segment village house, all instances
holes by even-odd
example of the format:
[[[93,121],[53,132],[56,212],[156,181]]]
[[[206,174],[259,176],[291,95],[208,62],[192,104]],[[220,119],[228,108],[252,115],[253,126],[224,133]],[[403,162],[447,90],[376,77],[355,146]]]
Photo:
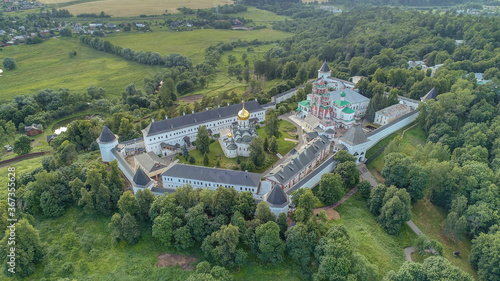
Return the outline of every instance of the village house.
[[[25,126],[25,134],[28,136],[32,136],[37,135],[43,132],[43,125],[39,124],[33,124],[29,126]]]

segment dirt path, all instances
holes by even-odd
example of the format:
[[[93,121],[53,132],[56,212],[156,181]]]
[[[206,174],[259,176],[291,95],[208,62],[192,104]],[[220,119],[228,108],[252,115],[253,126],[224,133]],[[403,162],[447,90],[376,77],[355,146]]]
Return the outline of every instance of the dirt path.
[[[179,266],[184,270],[193,270],[194,268],[191,264],[198,261],[199,260],[195,257],[183,255],[173,254],[163,253],[165,254],[161,254],[157,257],[158,261],[156,264],[157,267],[170,267]]]

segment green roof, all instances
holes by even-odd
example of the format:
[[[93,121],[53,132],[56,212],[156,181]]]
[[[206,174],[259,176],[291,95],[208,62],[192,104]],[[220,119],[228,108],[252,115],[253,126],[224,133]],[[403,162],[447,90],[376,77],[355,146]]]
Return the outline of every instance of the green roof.
[[[339,106],[345,106],[351,104],[349,101],[345,101],[338,100],[334,101],[335,104]]]
[[[345,92],[342,92],[340,96],[343,97],[347,96],[346,95]]]
[[[350,114],[355,112],[352,108],[348,107],[344,108],[342,111],[345,113]]]
[[[298,103],[299,104],[302,106],[306,107],[310,107],[310,102],[309,100],[305,100]]]
[[[301,108],[299,106],[296,110],[296,112],[300,112],[301,110]]]

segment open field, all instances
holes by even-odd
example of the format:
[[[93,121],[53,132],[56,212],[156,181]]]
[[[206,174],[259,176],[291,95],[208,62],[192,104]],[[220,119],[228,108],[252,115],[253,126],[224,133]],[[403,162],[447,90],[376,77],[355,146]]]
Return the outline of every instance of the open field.
[[[474,269],[468,262],[468,260],[471,248],[471,243],[469,239],[463,240],[457,240],[457,242],[451,241],[443,234],[444,226],[444,221],[446,217],[446,212],[442,209],[432,204],[427,197],[412,205],[412,212],[413,214],[412,219],[415,223],[427,236],[440,242],[443,246],[443,255],[454,265],[469,273],[478,279],[477,273]],[[460,251],[460,256],[458,257],[453,256],[454,251]]]
[[[185,1],[167,0],[146,0],[142,1],[124,0],[103,0],[99,1],[89,1],[67,6],[65,8],[75,15],[83,13],[94,13],[99,14],[102,10],[107,14],[117,17],[145,15],[160,15],[166,12],[171,13],[178,13],[177,7],[185,7],[195,9],[201,9],[214,7],[216,5],[232,4],[234,2],[230,0],[215,0],[211,1],[203,0],[189,0]],[[70,2],[69,0],[41,0],[42,3],[60,4]]]
[[[380,225],[369,211],[365,200],[358,193],[353,196],[335,210],[340,214],[340,218],[334,222],[337,224],[343,224],[348,231],[352,243],[357,250],[362,254],[372,263],[378,266],[380,275],[384,276],[388,271],[393,270],[397,271],[402,264],[406,261],[404,255],[403,248],[412,245],[417,235],[405,224],[399,234],[394,236],[389,235]]]
[[[278,15],[269,11],[258,9],[254,7],[248,7],[248,9],[246,12],[242,12],[234,14],[228,14],[229,16],[242,17],[246,19],[252,19],[256,25],[265,25],[269,27],[272,22],[277,21],[282,21],[290,17],[279,15]]]
[[[5,71],[0,80],[0,99],[12,99],[15,95],[31,94],[39,90],[49,88],[53,89],[66,88],[78,91],[84,91],[92,84],[106,88],[106,98],[119,96],[129,83],[135,83],[141,90],[144,76],[151,72],[152,76],[159,70],[160,66],[148,66],[126,60],[118,56],[95,50],[87,46],[80,44],[76,38],[53,38],[41,44],[12,46],[3,49],[0,53],[0,61],[5,57],[13,57],[18,65],[14,71]],[[68,52],[74,49],[78,55],[70,59]]]
[[[280,40],[288,37],[292,35],[291,33],[282,32],[269,29],[253,30],[232,30],[210,29],[197,29],[197,30],[178,32],[169,30],[167,31],[159,31],[143,33],[116,33],[105,38],[115,45],[125,48],[129,48],[136,51],[156,51],[163,55],[174,53],[178,53],[191,58],[194,64],[200,63],[204,60],[206,47],[221,42],[230,42],[240,40],[244,40],[251,41],[257,39],[261,41]]]

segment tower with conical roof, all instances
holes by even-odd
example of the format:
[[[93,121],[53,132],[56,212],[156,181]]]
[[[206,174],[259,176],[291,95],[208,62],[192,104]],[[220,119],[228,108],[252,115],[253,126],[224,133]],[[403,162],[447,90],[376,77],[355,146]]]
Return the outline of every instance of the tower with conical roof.
[[[154,184],[153,180],[151,180],[140,166],[139,166],[134,176],[133,181],[133,186],[134,194],[136,194],[138,190],[142,190],[146,188],[151,190],[154,185]]]
[[[321,78],[326,78],[330,76],[331,76],[331,71],[326,61],[324,61],[323,65],[321,67],[318,71],[318,79]]]
[[[111,150],[117,146],[118,144],[118,136],[112,133],[110,129],[105,125],[104,126],[100,135],[98,139],[96,140],[99,145],[101,156],[103,162],[110,162],[114,160],[115,158]]]
[[[273,187],[271,191],[264,195],[263,200],[264,201],[269,205],[271,211],[276,217],[281,213],[285,213],[286,215],[288,211],[288,207],[290,203],[290,199],[289,197],[284,191],[281,187],[281,186],[277,184]]]

